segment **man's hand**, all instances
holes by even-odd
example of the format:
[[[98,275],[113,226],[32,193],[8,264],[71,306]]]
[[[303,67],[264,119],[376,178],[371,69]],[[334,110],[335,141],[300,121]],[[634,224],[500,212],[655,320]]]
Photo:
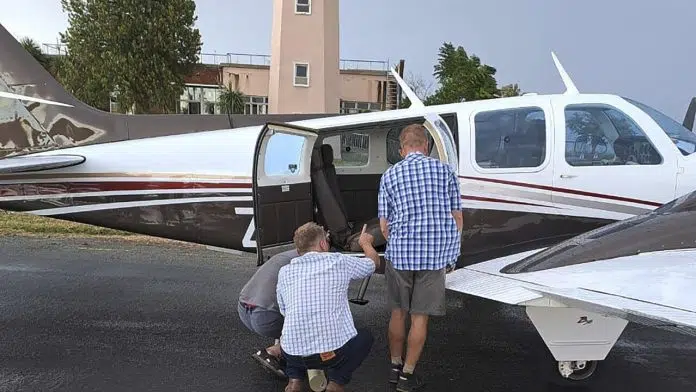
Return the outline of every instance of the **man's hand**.
[[[358,241],[359,245],[365,250],[365,247],[372,247],[372,246],[374,242],[374,237],[370,234],[366,232],[367,225],[365,224],[363,227],[361,234]]]

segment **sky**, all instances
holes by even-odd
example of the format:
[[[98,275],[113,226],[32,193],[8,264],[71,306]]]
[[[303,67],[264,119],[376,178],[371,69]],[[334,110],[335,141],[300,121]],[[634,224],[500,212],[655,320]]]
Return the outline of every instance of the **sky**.
[[[692,28],[696,14],[696,0],[584,0],[580,2],[552,0],[435,0],[426,2],[413,0],[345,0],[340,2],[340,58],[389,61],[392,65],[404,58],[406,72],[434,82],[432,74],[439,47],[445,42],[451,42],[480,57],[483,62],[496,68],[499,84],[518,83],[523,92],[550,93],[562,92],[564,87],[551,59],[551,50],[555,52],[581,92],[610,93],[629,97],[653,106],[681,123],[691,98],[696,95],[696,38]],[[202,35],[204,53],[245,53],[270,54],[272,0],[197,0],[197,25]],[[28,36],[42,43],[55,43],[68,24],[59,0],[32,0],[29,7],[27,2],[7,1],[0,16],[0,23],[18,38]]]

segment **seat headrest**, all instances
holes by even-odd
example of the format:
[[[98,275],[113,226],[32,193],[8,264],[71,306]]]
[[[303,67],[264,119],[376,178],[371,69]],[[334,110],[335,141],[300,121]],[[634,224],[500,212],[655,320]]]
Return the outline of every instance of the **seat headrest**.
[[[311,164],[310,163],[311,171],[315,171],[320,170],[323,168],[323,160],[322,153],[320,148],[315,147],[312,151]]]
[[[321,154],[324,166],[329,166],[333,164],[333,149],[331,145],[327,144],[323,144],[320,148],[321,148]]]

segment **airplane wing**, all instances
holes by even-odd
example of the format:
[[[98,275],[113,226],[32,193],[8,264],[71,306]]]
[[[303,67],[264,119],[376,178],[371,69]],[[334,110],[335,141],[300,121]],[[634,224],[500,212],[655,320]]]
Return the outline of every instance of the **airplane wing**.
[[[526,273],[501,273],[502,268],[542,249],[464,267],[453,272],[447,276],[447,289],[514,305],[551,306],[553,302],[568,307],[622,319],[644,325],[696,336],[696,285],[696,249],[657,251]]]
[[[84,162],[86,158],[80,155],[69,155],[65,154],[53,155],[37,155],[33,154],[31,155],[5,158],[0,160],[0,174],[25,172],[47,170],[61,168],[78,165]]]

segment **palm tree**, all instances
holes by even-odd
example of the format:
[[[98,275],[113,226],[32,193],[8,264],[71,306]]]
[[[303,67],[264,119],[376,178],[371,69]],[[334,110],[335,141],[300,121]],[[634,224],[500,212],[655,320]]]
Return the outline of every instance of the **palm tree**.
[[[231,82],[225,87],[221,87],[222,91],[220,95],[218,104],[220,108],[223,113],[232,114],[244,114],[244,107],[243,94],[238,90],[232,88]]]
[[[42,52],[39,45],[36,41],[28,37],[24,37],[26,38],[21,39],[20,43],[24,48],[26,50],[33,56],[35,60],[39,62],[45,69],[49,70],[49,60],[47,56]]]

